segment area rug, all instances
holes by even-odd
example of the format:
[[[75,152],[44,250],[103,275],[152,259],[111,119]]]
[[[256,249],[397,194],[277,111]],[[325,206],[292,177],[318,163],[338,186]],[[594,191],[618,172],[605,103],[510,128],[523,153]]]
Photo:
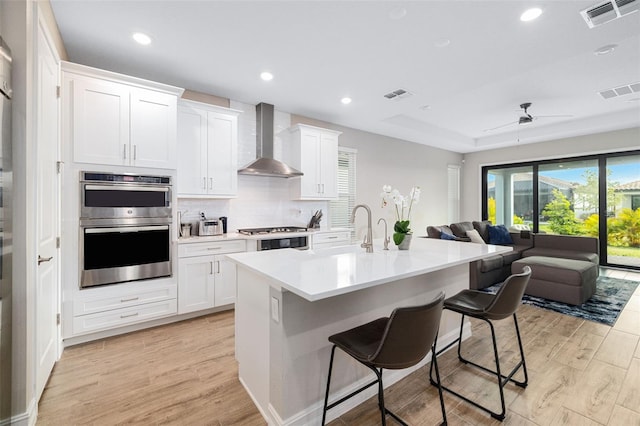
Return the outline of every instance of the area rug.
[[[571,305],[538,297],[526,295],[523,296],[523,303],[545,309],[580,318],[587,320],[601,323],[612,326],[615,322],[624,307],[634,292],[639,283],[634,281],[601,276],[597,278],[595,294],[587,301],[581,305]],[[486,288],[482,290],[488,292],[495,294],[500,287],[502,282]]]

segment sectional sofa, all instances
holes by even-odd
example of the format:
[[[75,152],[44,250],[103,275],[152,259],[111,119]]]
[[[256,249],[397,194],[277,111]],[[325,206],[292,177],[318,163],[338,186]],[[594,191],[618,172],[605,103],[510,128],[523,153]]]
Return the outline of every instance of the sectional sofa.
[[[528,231],[509,232],[502,227],[502,232],[507,232],[511,242],[506,243],[501,240],[498,244],[511,246],[513,251],[470,263],[470,289],[482,289],[503,281],[511,274],[519,272],[524,265],[532,266],[532,275],[526,293],[532,295],[577,305],[582,303],[592,296],[595,291],[595,282],[598,275],[599,253],[598,238],[589,237],[543,234],[535,234]],[[454,240],[463,243],[471,243],[470,234],[478,243],[495,244],[496,228],[488,221],[476,221],[454,223],[447,225],[427,227],[427,238]],[[478,241],[477,234],[483,239]]]

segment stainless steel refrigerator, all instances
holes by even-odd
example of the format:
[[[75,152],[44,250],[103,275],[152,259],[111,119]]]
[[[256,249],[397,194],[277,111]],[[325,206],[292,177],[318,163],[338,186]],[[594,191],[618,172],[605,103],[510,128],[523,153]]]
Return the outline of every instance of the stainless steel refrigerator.
[[[11,345],[12,335],[11,331],[12,311],[12,272],[11,268],[12,252],[12,171],[11,130],[11,99],[12,95],[11,80],[11,51],[0,36],[0,179],[0,424],[10,424],[11,414]]]

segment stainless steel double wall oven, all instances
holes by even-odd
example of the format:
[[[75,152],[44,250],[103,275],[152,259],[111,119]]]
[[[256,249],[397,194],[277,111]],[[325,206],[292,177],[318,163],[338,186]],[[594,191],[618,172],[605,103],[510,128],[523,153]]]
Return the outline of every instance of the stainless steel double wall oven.
[[[168,276],[172,275],[171,260],[171,234],[172,212],[171,204],[172,194],[171,178],[167,176],[158,176],[94,172],[82,171],[80,181],[81,202],[80,211],[80,286],[84,288],[93,286]]]

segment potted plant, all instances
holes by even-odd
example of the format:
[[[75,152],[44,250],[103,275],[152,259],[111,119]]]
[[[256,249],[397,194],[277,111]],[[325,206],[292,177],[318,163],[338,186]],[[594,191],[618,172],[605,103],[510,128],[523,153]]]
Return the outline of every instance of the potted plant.
[[[384,185],[382,195],[382,207],[392,204],[395,208],[396,221],[394,225],[394,229],[393,240],[400,250],[405,250],[409,248],[412,234],[410,227],[410,220],[413,203],[418,204],[420,195],[420,187],[415,186],[411,188],[409,195],[405,197],[396,189],[392,189],[390,185]]]

